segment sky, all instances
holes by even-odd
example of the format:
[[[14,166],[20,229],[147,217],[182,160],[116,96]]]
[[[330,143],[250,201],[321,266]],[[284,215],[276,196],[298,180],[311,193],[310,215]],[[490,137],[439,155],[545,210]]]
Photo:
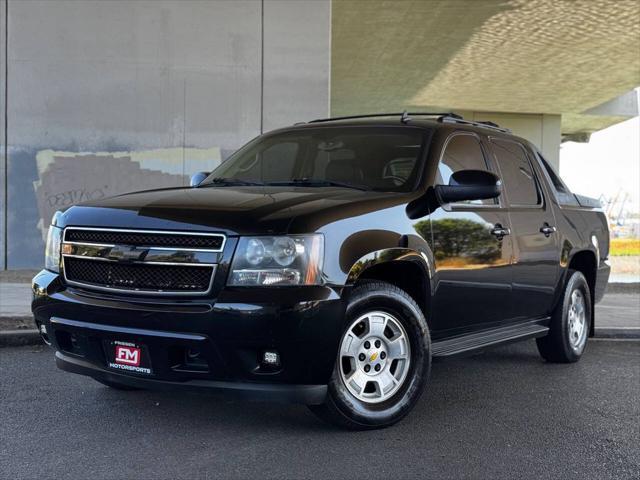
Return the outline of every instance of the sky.
[[[640,214],[640,117],[636,117],[592,134],[588,143],[565,142],[561,145],[560,156],[560,175],[573,192],[597,198],[603,195],[608,199],[615,197],[619,192],[626,192],[631,196],[624,208],[630,213]]]

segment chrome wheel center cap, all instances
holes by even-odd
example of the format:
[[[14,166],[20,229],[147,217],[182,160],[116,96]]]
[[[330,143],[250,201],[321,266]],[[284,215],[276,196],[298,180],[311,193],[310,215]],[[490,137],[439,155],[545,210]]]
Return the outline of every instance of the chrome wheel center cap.
[[[358,360],[357,366],[368,375],[377,375],[384,369],[387,363],[388,355],[385,341],[379,338],[371,336],[373,337],[368,337],[363,340],[359,349]]]

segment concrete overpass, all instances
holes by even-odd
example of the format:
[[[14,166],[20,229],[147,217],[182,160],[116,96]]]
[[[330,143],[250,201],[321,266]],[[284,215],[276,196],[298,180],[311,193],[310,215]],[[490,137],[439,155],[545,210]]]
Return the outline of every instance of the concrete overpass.
[[[0,0],[0,186],[0,268],[35,268],[42,264],[43,236],[53,211],[76,202],[143,188],[184,185],[190,172],[214,168],[226,155],[260,132],[307,119],[343,114],[409,110],[453,110],[475,120],[492,120],[536,142],[552,162],[557,163],[560,138],[585,139],[589,133],[637,114],[637,102],[629,92],[640,83],[640,5],[637,0],[396,0],[288,0],[79,2],[68,0]]]
[[[585,139],[591,133],[638,114],[638,100],[632,89],[640,84],[640,5],[638,1],[598,0],[559,1],[555,0],[468,0],[440,1],[334,0],[332,7],[331,111],[336,115],[358,111],[397,111],[400,105],[415,111],[451,109],[470,118],[495,121],[534,141],[556,165],[560,138]]]

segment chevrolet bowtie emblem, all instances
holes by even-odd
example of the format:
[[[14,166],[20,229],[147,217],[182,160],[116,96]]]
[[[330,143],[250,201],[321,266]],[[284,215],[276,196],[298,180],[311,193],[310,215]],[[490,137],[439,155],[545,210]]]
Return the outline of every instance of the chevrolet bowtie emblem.
[[[133,262],[142,260],[146,254],[148,250],[138,250],[134,247],[127,247],[119,245],[112,247],[107,257],[112,260],[116,260],[120,262]]]
[[[378,356],[378,353],[376,352],[372,354],[370,358],[370,362],[372,362],[376,360]]]

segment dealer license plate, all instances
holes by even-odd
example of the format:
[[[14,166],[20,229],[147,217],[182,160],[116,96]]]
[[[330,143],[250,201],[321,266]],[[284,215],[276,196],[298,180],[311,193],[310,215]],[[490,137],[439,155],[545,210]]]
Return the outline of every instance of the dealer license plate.
[[[146,346],[136,343],[121,341],[111,341],[108,348],[109,353],[108,357],[108,367],[114,369],[124,372],[128,372],[146,375],[152,374],[151,364]]]

